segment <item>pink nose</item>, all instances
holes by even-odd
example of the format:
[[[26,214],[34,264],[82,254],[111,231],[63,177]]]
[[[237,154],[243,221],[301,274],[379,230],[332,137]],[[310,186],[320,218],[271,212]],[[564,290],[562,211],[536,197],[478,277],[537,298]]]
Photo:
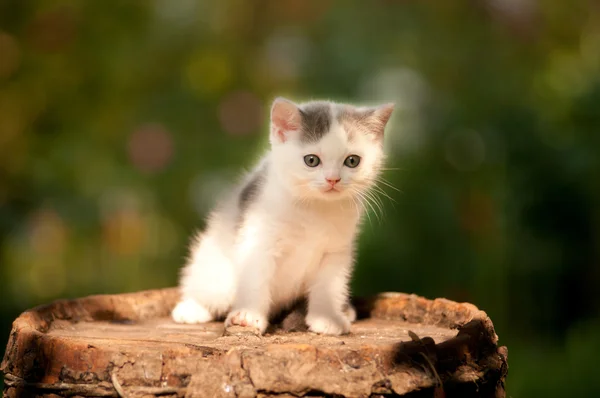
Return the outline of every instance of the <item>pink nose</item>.
[[[341,180],[341,178],[334,179],[326,178],[326,181],[332,186],[333,186]]]

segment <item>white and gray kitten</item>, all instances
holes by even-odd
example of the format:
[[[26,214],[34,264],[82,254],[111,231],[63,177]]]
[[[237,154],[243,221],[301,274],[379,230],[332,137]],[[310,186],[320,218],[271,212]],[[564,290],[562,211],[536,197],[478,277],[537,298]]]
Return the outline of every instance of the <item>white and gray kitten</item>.
[[[299,104],[278,97],[271,107],[270,130],[271,149],[238,187],[209,216],[206,229],[195,237],[188,262],[182,270],[180,284],[182,298],[172,312],[173,320],[182,323],[201,323],[226,316],[225,325],[251,326],[263,334],[268,326],[269,316],[303,297],[308,299],[306,323],[312,332],[327,334],[348,333],[356,312],[348,307],[348,284],[353,266],[355,241],[367,194],[374,185],[384,160],[383,145],[384,130],[393,110],[393,103],[375,107],[360,107],[323,101],[316,101]]]

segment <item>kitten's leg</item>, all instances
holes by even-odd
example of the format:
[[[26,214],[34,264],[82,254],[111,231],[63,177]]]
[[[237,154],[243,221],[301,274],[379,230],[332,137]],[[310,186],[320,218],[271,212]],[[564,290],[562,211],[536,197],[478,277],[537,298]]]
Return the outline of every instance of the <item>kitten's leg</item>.
[[[186,298],[178,302],[172,312],[172,317],[175,322],[180,323],[185,323],[190,324],[210,322],[214,319],[213,314],[204,306],[200,304],[195,300],[191,298]]]
[[[356,320],[357,316],[356,310],[349,300],[344,305],[342,310],[347,319],[348,319],[350,323],[352,323]]]
[[[239,281],[232,309],[225,322],[226,327],[234,325],[247,326],[257,329],[261,334],[264,333],[268,325],[268,318],[270,306],[270,283],[274,272],[275,262],[273,258],[264,251],[255,250],[246,260],[241,268]]]
[[[192,247],[191,260],[182,271],[180,283],[180,287],[182,296],[181,301],[177,304],[172,312],[172,316],[175,322],[182,323],[201,323],[208,322],[227,313],[231,306],[235,291],[236,279],[232,261],[224,254],[217,241],[208,235],[198,239],[196,245]]]
[[[336,253],[328,253],[324,256],[309,292],[308,299],[308,310],[306,320],[310,330],[317,333],[338,335],[350,332],[350,320],[356,316],[355,312],[344,311],[343,307],[348,301],[348,289],[347,285],[352,263],[352,256],[351,251]]]

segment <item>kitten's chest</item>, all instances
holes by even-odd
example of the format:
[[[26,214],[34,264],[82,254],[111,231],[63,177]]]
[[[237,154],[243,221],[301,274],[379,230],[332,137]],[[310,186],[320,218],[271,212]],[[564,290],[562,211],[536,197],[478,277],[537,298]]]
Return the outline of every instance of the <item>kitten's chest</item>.
[[[305,214],[298,217],[285,219],[279,226],[277,233],[275,256],[276,267],[272,289],[272,300],[279,303],[290,302],[300,295],[305,294],[317,272],[325,252],[343,250],[351,245],[352,235],[342,228],[344,223],[338,223],[315,218]]]
[[[276,268],[271,291],[273,301],[279,303],[289,302],[306,292],[316,274],[325,253],[346,250],[351,247],[354,234],[354,227],[355,223],[351,217],[344,217],[338,214],[323,214],[307,212],[289,212],[278,220],[273,231],[276,235],[274,251],[275,256]]]
[[[356,218],[351,214],[328,214],[306,211],[308,212],[295,212],[282,219],[279,225],[277,242],[281,251],[289,256],[302,257],[317,257],[326,252],[333,252],[343,250],[351,246],[354,237],[356,226]]]

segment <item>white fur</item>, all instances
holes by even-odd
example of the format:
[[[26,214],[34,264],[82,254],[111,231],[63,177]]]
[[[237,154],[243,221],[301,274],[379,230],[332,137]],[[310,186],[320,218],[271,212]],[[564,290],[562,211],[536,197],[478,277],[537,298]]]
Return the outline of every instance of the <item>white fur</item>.
[[[329,334],[348,333],[356,312],[351,308],[344,313],[342,309],[348,298],[348,284],[354,260],[354,244],[363,208],[363,196],[373,184],[383,160],[382,147],[374,136],[361,130],[349,139],[349,133],[333,116],[330,130],[318,143],[301,144],[293,107],[287,102],[280,102],[285,109],[277,109],[277,99],[272,110],[271,150],[247,178],[251,180],[261,167],[267,167],[258,198],[249,202],[241,224],[238,200],[243,184],[211,213],[205,231],[198,234],[192,245],[189,261],[182,271],[180,283],[182,298],[171,314],[176,322],[201,323],[226,315],[226,326],[233,325],[251,326],[263,333],[267,327],[269,314],[303,296],[308,296],[308,313],[305,321],[313,332]],[[281,132],[275,113],[290,112],[291,130]],[[306,166],[303,159],[308,153],[320,156],[321,164],[313,169]],[[352,154],[361,156],[361,164],[353,169],[343,165],[344,159]],[[329,186],[325,178],[342,178],[338,185],[340,192],[324,192]]]

